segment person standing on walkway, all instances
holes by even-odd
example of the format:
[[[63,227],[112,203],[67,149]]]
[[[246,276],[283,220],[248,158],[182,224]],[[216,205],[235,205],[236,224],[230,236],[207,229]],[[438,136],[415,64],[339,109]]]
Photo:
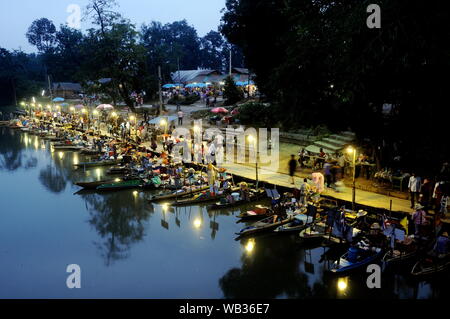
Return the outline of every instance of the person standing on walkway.
[[[328,160],[323,166],[325,179],[327,187],[330,188],[333,181],[332,180],[332,175],[331,171],[332,165]]]
[[[424,210],[427,211],[431,208],[431,199],[434,187],[434,186],[429,179],[425,178],[423,183],[420,188],[420,190],[419,201],[422,206],[424,206]]]
[[[415,226],[415,235],[417,236],[421,234],[422,232],[423,226],[427,225],[428,221],[426,217],[426,212],[422,209],[424,208],[421,204],[416,204],[414,213],[412,215],[412,220]]]
[[[297,162],[295,158],[295,155],[291,155],[291,160],[289,162],[289,172],[291,183],[291,184],[295,184],[295,180],[294,179],[295,173],[297,166]]]
[[[309,195],[311,191],[311,187],[308,183],[308,180],[305,178],[301,186],[300,187],[300,196],[299,203],[305,206],[307,205],[307,200]]]
[[[183,124],[183,120],[184,114],[181,110],[177,113],[178,115],[178,125],[182,126]]]
[[[307,154],[305,149],[303,148],[302,148],[298,155],[299,157],[298,161],[300,165],[300,168],[304,168],[305,165],[304,164],[305,158]]]
[[[421,178],[414,173],[412,173],[409,180],[408,187],[410,193],[411,207],[412,208],[414,208],[415,203],[418,201],[418,198],[421,186]]]

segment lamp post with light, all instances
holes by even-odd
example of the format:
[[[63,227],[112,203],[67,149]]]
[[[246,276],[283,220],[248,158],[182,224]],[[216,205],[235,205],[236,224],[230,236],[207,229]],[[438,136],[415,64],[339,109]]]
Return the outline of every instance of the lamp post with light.
[[[256,172],[256,190],[258,187],[259,182],[258,171],[258,151],[259,147],[258,143],[258,139],[251,135],[249,135],[248,138],[249,143],[254,143],[254,144],[256,148],[255,168]]]
[[[356,150],[354,147],[350,146],[347,148],[347,152],[352,155],[353,174],[352,183],[352,210],[355,211],[356,193]]]

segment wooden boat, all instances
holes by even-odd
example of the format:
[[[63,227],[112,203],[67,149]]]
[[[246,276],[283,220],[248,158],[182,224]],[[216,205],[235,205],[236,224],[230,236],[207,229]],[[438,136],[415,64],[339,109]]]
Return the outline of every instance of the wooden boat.
[[[198,194],[193,197],[176,201],[171,204],[173,206],[180,206],[189,205],[208,202],[217,200],[226,196],[222,193],[223,194],[215,194],[213,197],[208,190],[206,192]]]
[[[256,205],[254,209],[244,212],[238,215],[237,218],[239,218],[238,222],[243,222],[251,220],[256,220],[265,218],[273,215],[273,210],[268,207],[267,207],[260,205]]]
[[[362,249],[358,247],[350,247],[348,251],[332,264],[330,271],[333,273],[340,274],[346,273],[364,268],[368,265],[373,263],[384,255],[384,251],[379,248],[370,247],[366,250]]]
[[[290,215],[286,218],[281,220],[277,219],[274,223],[274,220],[275,216],[271,216],[264,219],[256,222],[242,229],[240,232],[236,233],[237,236],[238,234],[238,238],[241,238],[245,236],[271,231],[282,225],[286,224],[290,222],[294,219],[294,215]]]
[[[87,155],[98,155],[103,154],[103,152],[96,150],[85,148],[81,150],[80,154]]]
[[[158,195],[154,195],[150,197],[149,201],[152,202],[173,199],[180,197],[184,197],[196,194],[206,190],[210,187],[208,186],[200,185],[202,186],[194,186],[183,191],[183,190],[166,193],[165,193]]]
[[[434,256],[430,254],[425,258],[417,262],[413,267],[411,271],[412,275],[417,277],[422,276],[427,276],[442,272],[450,269],[450,253],[446,253],[448,254],[442,255]]]
[[[234,207],[259,200],[267,196],[265,191],[264,189],[260,189],[258,190],[250,190],[250,194],[248,200],[239,199],[239,200],[228,201],[226,198],[222,198],[222,200],[213,204],[208,207],[208,209],[213,210],[226,208],[230,207]]]
[[[121,174],[130,174],[132,171],[132,169],[126,166],[114,166],[116,167],[111,167],[111,168],[107,170],[106,174],[110,175]]]
[[[98,188],[97,187],[102,185],[112,183],[120,181],[118,180],[106,180],[106,181],[88,182],[78,182],[74,184],[85,189],[90,189],[94,190]]]
[[[84,148],[82,146],[70,145],[66,145],[62,146],[53,146],[54,150],[61,151],[79,151]]]
[[[96,188],[99,191],[109,191],[122,190],[138,188],[155,188],[154,184],[151,180],[139,179],[133,179],[135,180],[131,180],[116,182],[101,185]]]
[[[79,167],[86,168],[104,166],[111,166],[120,163],[120,160],[111,160],[107,159],[109,160],[105,160],[90,162],[84,162],[76,164],[74,164],[75,167]]]
[[[325,223],[323,222],[318,222],[308,227],[300,232],[299,236],[302,240],[307,241],[323,241],[324,237],[327,233],[326,231],[327,227]]]
[[[283,233],[290,232],[297,232],[302,230],[308,227],[313,221],[313,217],[301,213],[294,216],[294,220],[289,223],[279,226],[273,230],[275,231],[273,232]]]

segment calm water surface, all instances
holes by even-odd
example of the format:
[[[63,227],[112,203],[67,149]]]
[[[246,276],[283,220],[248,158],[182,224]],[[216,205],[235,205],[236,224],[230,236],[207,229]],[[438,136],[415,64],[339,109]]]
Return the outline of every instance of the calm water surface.
[[[249,240],[235,241],[233,235],[245,225],[236,223],[236,216],[247,207],[218,211],[208,211],[206,206],[197,206],[165,209],[161,204],[150,204],[146,199],[153,193],[126,191],[109,193],[81,192],[74,182],[106,179],[105,169],[73,170],[73,164],[87,159],[74,152],[51,152],[49,143],[35,136],[0,127],[0,298],[240,298],[245,297],[288,298],[434,298],[448,296],[448,275],[436,280],[418,282],[401,275],[383,274],[382,289],[371,290],[365,287],[365,274],[339,280],[324,275],[326,263],[321,256],[328,250],[321,247],[306,248],[299,244],[297,235],[287,236],[272,235],[254,238],[253,246],[248,244]],[[68,289],[66,267],[70,264],[80,264],[82,274],[81,289]]]

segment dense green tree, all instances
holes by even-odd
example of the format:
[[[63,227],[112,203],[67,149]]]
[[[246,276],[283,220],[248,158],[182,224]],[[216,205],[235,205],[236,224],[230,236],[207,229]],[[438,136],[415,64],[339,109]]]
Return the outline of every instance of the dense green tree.
[[[208,69],[212,69],[221,71],[224,65],[222,49],[224,45],[224,40],[222,36],[219,32],[215,31],[211,31],[200,39],[200,50],[201,54],[200,57],[201,67]]]
[[[224,97],[225,100],[224,105],[232,105],[238,102],[243,99],[244,96],[242,90],[239,89],[236,85],[233,79],[229,76],[225,79],[223,98]]]
[[[26,36],[30,44],[35,45],[40,52],[46,52],[53,47],[56,41],[56,28],[52,21],[46,18],[42,18],[34,21],[27,31]]]
[[[371,1],[349,0],[326,1],[294,0],[227,0],[221,30],[228,40],[242,48],[249,68],[255,72],[258,89],[280,110],[278,114],[286,127],[313,126],[326,123],[332,129],[338,130],[350,128],[356,131],[361,139],[368,138],[375,154],[382,164],[387,165],[395,155],[402,155],[406,166],[415,166],[419,162],[425,167],[438,167],[441,161],[448,158],[448,146],[439,138],[445,136],[445,122],[443,118],[446,82],[439,79],[443,79],[450,69],[449,28],[443,28],[450,14],[448,1],[438,0],[431,3],[421,2],[381,0],[376,3],[382,8],[382,25],[380,29],[370,29],[365,22],[369,15],[366,10]],[[392,104],[392,109],[388,110],[384,104]]]

